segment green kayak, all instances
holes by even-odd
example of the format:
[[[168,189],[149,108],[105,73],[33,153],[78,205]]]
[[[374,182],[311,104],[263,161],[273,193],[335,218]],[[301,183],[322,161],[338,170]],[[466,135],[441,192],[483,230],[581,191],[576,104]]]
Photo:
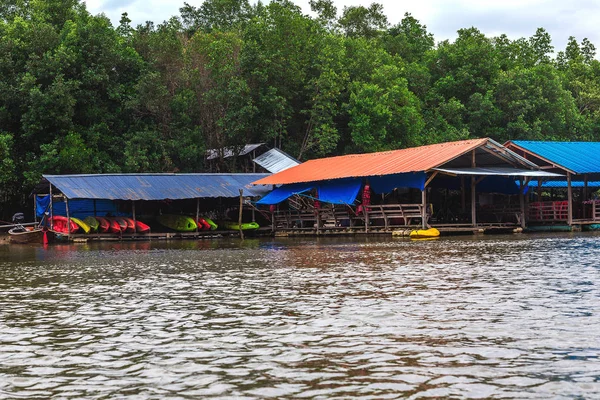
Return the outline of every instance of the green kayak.
[[[260,226],[255,222],[250,222],[246,223],[242,223],[241,228],[244,231],[255,230],[259,228]],[[240,226],[238,223],[232,222],[225,222],[221,225],[225,228],[231,230],[240,230]]]
[[[164,214],[157,217],[156,216],[156,220],[162,225],[171,229],[178,231],[185,232],[189,232],[197,230],[197,225],[195,221],[191,218],[186,216],[168,214]]]
[[[85,223],[90,227],[92,233],[93,232],[98,232],[99,222],[95,217],[91,216],[88,216],[82,221]]]
[[[210,226],[210,230],[216,230],[218,227],[218,225],[212,220],[208,218],[204,217],[204,219]]]

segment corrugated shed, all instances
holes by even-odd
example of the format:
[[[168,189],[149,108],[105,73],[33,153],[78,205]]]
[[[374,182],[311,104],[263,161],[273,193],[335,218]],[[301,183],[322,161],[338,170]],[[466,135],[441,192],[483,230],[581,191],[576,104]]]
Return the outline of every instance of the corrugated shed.
[[[253,160],[257,164],[264,168],[268,171],[272,173],[277,173],[290,168],[296,166],[300,164],[300,162],[286,153],[279,149],[275,148],[266,152]]]
[[[243,189],[245,196],[254,197],[263,196],[268,190],[250,185],[254,181],[265,177],[269,174],[100,174],[98,175],[44,175],[44,178],[57,188],[69,199],[99,199],[122,200],[151,200],[207,198],[226,197],[239,197],[239,189]]]
[[[485,146],[490,146],[486,154],[495,154],[497,159],[505,159],[508,165],[521,165],[533,170],[537,167],[488,138],[443,143],[399,150],[364,154],[358,154],[326,158],[307,161],[297,166],[254,182],[255,185],[266,184],[285,184],[326,180],[354,177],[378,176],[410,172],[426,171],[444,164],[472,150]]]
[[[223,149],[223,158],[229,158],[235,155],[239,156],[243,156],[248,154],[254,150],[264,145],[264,143],[259,143],[257,144],[246,144],[243,148],[239,149],[229,147]],[[207,160],[210,160],[219,158],[219,149],[210,149],[206,151],[207,156]]]
[[[511,141],[506,143],[507,148],[521,149],[547,161],[550,163],[577,174],[594,173],[600,173],[600,142],[558,142],[536,141]]]

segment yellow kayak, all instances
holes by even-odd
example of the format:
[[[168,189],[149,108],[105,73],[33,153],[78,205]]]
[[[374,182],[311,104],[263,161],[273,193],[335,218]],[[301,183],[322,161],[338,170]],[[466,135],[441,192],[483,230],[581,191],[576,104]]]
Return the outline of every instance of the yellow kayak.
[[[70,217],[71,222],[72,221],[80,227],[86,234],[90,232],[91,229],[90,226],[78,218]]]
[[[422,230],[415,230],[411,231],[410,236],[410,238],[415,239],[435,238],[440,236],[440,231],[435,228],[428,228],[430,229]]]

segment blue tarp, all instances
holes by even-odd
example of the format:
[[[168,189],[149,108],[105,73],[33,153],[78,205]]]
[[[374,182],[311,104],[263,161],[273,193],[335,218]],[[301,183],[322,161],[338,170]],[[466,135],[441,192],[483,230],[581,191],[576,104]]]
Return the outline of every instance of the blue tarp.
[[[83,219],[89,216],[104,216],[108,214],[115,216],[125,214],[130,215],[130,213],[125,213],[119,212],[116,202],[109,200],[95,200],[95,206],[94,204],[94,200],[84,199],[74,199],[69,201],[69,215],[72,217]],[[66,202],[54,202],[52,208],[52,214],[66,216]]]
[[[380,176],[374,176],[368,178],[370,186],[374,193],[380,194],[385,193],[389,193],[396,188],[415,188],[420,190],[424,190],[424,185],[428,175],[424,172],[412,172],[410,173],[405,173]]]
[[[295,194],[301,194],[313,189],[317,189],[318,197],[318,201],[335,204],[352,204],[355,200],[362,185],[362,179],[357,178],[355,179],[333,180],[322,182],[314,182],[285,185],[275,189],[257,202],[257,204],[269,205],[273,204],[277,204],[285,200]]]
[[[49,208],[50,199],[50,195],[47,195],[42,197],[40,196],[35,196],[36,204],[36,213],[37,217],[42,217]]]
[[[352,180],[331,181],[323,182],[318,185],[318,195],[319,201],[335,204],[353,204],[362,185],[362,179],[350,179]]]
[[[259,204],[268,205],[277,204],[287,199],[293,195],[302,193],[311,190],[315,185],[311,183],[301,183],[297,184],[284,185],[275,189],[255,203]]]
[[[519,182],[510,177],[496,176],[487,176],[475,186],[478,193],[494,193],[512,195],[519,194]],[[439,176],[431,182],[431,187],[444,189],[457,190],[461,190],[461,179],[458,177],[453,177]],[[465,186],[468,191],[470,187],[470,177],[465,176]]]

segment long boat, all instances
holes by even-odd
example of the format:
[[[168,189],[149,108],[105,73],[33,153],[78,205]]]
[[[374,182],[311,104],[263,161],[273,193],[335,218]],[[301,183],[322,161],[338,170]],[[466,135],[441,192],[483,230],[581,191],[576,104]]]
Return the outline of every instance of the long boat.
[[[44,235],[46,235],[46,240],[48,240],[53,236],[52,232],[40,227],[26,227],[18,226],[14,227],[8,231],[11,244],[12,243],[22,244],[33,243],[44,243]]]

